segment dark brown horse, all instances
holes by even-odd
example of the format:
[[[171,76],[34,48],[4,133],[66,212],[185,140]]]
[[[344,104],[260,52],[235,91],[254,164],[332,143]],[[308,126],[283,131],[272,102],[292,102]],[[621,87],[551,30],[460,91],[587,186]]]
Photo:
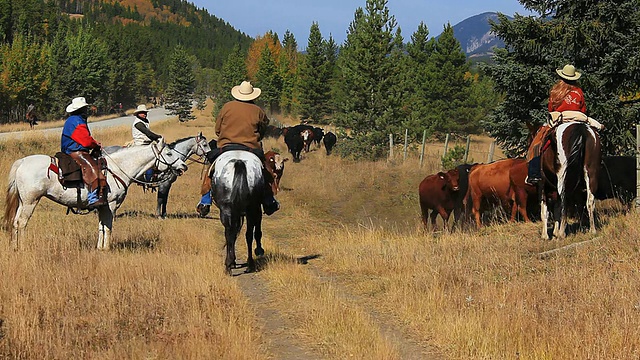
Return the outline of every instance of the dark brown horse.
[[[596,131],[583,122],[570,122],[561,124],[550,131],[549,140],[551,145],[542,153],[543,182],[538,183],[541,188],[541,217],[543,225],[542,234],[543,239],[549,239],[547,227],[548,221],[548,204],[553,202],[554,226],[553,237],[564,238],[567,222],[567,209],[569,201],[586,201],[591,233],[596,233],[594,216],[595,198],[594,194],[597,190],[601,155],[601,148],[599,136]]]

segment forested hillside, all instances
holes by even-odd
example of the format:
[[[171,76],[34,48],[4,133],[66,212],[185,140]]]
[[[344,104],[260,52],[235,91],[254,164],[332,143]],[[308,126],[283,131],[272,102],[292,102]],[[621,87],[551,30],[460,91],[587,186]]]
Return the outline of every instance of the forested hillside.
[[[164,93],[169,79],[169,58],[179,43],[190,58],[199,91],[206,92],[218,78],[217,72],[236,44],[245,51],[253,39],[234,29],[231,25],[186,1],[134,0],[119,2],[85,1],[70,1],[48,2],[41,0],[0,0],[0,123],[22,121],[27,105],[34,104],[43,118],[64,116],[63,108],[71,97],[84,96],[94,105],[99,113],[108,112],[116,103],[128,108],[141,101]]]

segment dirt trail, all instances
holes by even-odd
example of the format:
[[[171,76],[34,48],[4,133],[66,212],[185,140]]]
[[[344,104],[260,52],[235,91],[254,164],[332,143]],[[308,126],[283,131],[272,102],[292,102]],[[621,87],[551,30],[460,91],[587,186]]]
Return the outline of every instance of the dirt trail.
[[[322,357],[312,352],[303,344],[299,340],[292,331],[293,327],[289,320],[271,303],[276,300],[271,298],[265,281],[259,273],[255,273],[241,274],[236,277],[239,285],[262,322],[259,326],[262,330],[262,334],[267,343],[267,347],[276,360],[287,360],[318,359]]]
[[[291,330],[294,326],[288,318],[281,313],[273,303],[275,299],[270,296],[268,285],[259,272],[247,274],[239,274],[236,278],[240,287],[255,310],[262,323],[260,325],[266,344],[274,359],[281,360],[288,360],[319,359],[324,357],[314,351],[311,345],[305,343]],[[437,351],[409,334],[407,329],[403,329],[393,317],[376,309],[366,298],[356,295],[349,291],[345,281],[325,272],[318,266],[309,263],[301,267],[299,271],[306,271],[322,281],[331,283],[339,292],[340,297],[348,299],[351,304],[355,304],[373,319],[380,332],[398,351],[398,359],[407,360],[438,360],[445,359]]]

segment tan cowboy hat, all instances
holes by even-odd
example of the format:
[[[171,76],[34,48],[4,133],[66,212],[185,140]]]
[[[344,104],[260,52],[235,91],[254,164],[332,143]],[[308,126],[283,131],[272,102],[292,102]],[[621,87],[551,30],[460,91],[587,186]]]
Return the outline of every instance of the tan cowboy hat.
[[[560,77],[564,78],[564,79],[572,81],[577,80],[581,77],[581,73],[577,71],[573,65],[567,64],[561,69],[556,69],[556,71]]]
[[[72,100],[72,102],[66,108],[66,112],[68,113],[72,113],[80,109],[89,105],[86,101],[84,97],[77,97]]]
[[[135,110],[133,114],[135,115],[142,112],[148,113],[148,111],[146,105],[142,104],[140,105],[138,105],[136,110]]]
[[[249,81],[244,81],[238,86],[234,86],[231,90],[231,95],[236,99],[242,101],[248,101],[253,100],[259,97],[261,93],[261,89],[253,87]]]

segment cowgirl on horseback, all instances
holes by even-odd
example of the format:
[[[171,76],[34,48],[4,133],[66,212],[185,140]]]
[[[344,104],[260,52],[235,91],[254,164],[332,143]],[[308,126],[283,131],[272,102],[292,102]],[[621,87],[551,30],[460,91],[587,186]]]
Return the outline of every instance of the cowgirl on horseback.
[[[207,157],[211,164],[220,154],[228,150],[246,150],[255,154],[263,163],[263,175],[265,182],[264,190],[263,209],[266,215],[271,215],[281,207],[274,197],[272,188],[273,176],[266,168],[264,152],[262,148],[261,141],[265,134],[269,121],[263,109],[254,103],[261,93],[261,89],[253,87],[250,82],[245,81],[231,89],[231,94],[235,99],[224,104],[216,119],[215,130],[217,137],[217,148],[213,148]],[[212,203],[210,191],[206,191],[197,207],[199,214],[202,207],[208,206]]]
[[[556,72],[560,78],[551,89],[548,104],[552,124],[564,120],[574,120],[587,122],[591,126],[599,130],[603,130],[604,126],[592,118],[586,116],[586,104],[583,92],[577,81],[581,77],[581,73],[577,71],[573,65],[569,64],[560,69],[556,69]],[[528,164],[528,175],[525,181],[528,184],[535,185],[542,179],[541,174],[541,155],[543,142],[547,134],[551,127],[545,123],[538,130],[530,145],[527,156]]]

